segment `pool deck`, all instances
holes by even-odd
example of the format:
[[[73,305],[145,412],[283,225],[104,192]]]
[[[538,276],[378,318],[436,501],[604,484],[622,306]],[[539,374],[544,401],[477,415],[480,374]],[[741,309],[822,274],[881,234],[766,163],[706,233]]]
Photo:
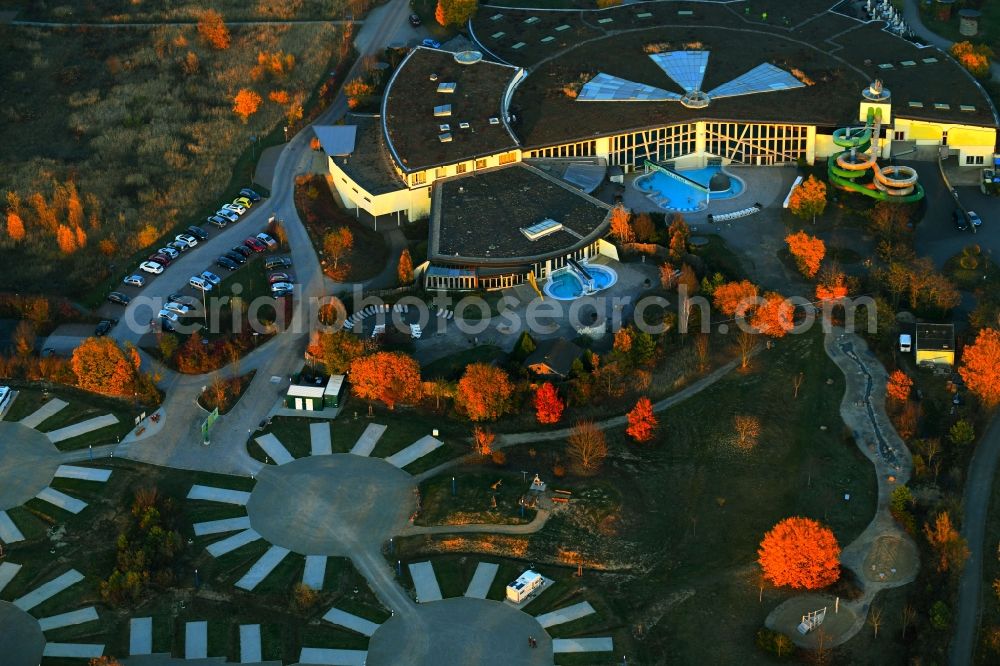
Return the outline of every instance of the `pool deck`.
[[[653,171],[646,173],[639,171],[626,187],[630,187],[645,197],[649,204],[659,211],[678,212],[685,214],[692,214],[700,212],[709,212],[710,205],[716,201],[725,201],[740,198],[748,189],[742,178],[727,167],[720,169],[739,183],[740,190],[739,194],[730,194],[726,191],[721,199],[712,199],[709,203],[704,200],[705,194],[686,187],[682,182],[669,180],[669,176]],[[693,169],[678,169],[677,173],[691,181],[707,187],[708,182],[719,167],[702,167]],[[667,180],[667,186],[678,191],[664,194],[662,190],[648,191],[639,187],[638,182],[644,178],[656,178],[659,173],[659,180]],[[687,197],[683,206],[678,204],[681,197]],[[686,191],[692,192],[689,196]]]
[[[575,269],[569,266],[565,266],[553,272],[545,281],[542,288],[546,295],[558,301],[572,301],[583,296],[583,284],[581,279],[576,273]],[[572,275],[574,279],[581,289],[580,293],[570,296],[563,296],[555,294],[551,290],[554,276],[567,273]],[[595,274],[603,273],[611,276],[610,280],[603,286],[595,290],[591,295],[596,295],[609,288],[613,287],[618,281],[618,274],[612,267],[595,262],[589,261],[585,261],[581,264],[587,269],[594,269]]]
[[[795,174],[795,167],[772,167],[738,166],[729,165],[724,168],[727,173],[743,181],[744,189],[742,193],[732,198],[711,200],[707,208],[696,211],[668,211],[659,207],[634,185],[635,179],[644,175],[641,171],[628,174],[625,178],[623,199],[624,205],[636,212],[652,212],[659,213],[682,212],[689,223],[706,222],[708,214],[724,214],[747,208],[757,202],[767,205],[776,200],[779,207],[788,190],[791,181],[786,175],[790,173]]]

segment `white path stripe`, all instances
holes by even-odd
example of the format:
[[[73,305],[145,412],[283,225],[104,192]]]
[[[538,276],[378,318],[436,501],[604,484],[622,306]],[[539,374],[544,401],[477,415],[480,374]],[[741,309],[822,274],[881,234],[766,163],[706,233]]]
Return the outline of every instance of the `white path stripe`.
[[[23,541],[24,537],[6,511],[0,511],[0,541],[7,544]]]
[[[44,648],[43,656],[48,657],[65,657],[70,658],[93,659],[103,655],[105,646],[102,644],[84,644],[62,643],[47,643]]]
[[[364,666],[367,658],[367,651],[355,650],[333,649],[303,647],[300,654],[299,663],[304,664],[317,664],[337,666]]]
[[[306,558],[303,576],[303,584],[315,590],[321,590],[324,584],[327,561],[327,556],[308,555]]]
[[[371,637],[379,627],[380,625],[342,610],[336,608],[332,608],[323,616],[323,620],[336,625],[342,626],[366,636]]]
[[[280,441],[273,434],[267,434],[256,438],[256,441],[270,458],[278,465],[286,464],[293,461],[294,457],[290,454]]]
[[[20,420],[20,424],[30,428],[37,428],[42,422],[60,411],[68,405],[68,403],[58,398],[53,398],[47,403],[43,405],[31,414]]]
[[[498,571],[498,564],[494,563],[480,562],[468,587],[464,594],[465,597],[484,599],[486,598],[493,581]]]
[[[8,562],[0,563],[0,592],[2,592],[9,582],[15,577],[22,567],[22,565]]]
[[[129,655],[147,655],[152,653],[152,637],[153,621],[151,617],[143,617],[130,619],[130,640]]]
[[[556,625],[566,623],[586,616],[596,612],[594,608],[586,601],[579,603],[543,614],[536,617],[536,619],[543,628],[548,628]]]
[[[253,624],[251,625],[240,625],[239,629],[240,641],[240,663],[256,663],[262,661],[261,637],[260,624]]]
[[[332,450],[330,424],[326,422],[310,423],[311,451],[311,455],[315,456],[320,455],[332,455]]]
[[[377,443],[387,429],[387,426],[373,423],[368,425],[355,444],[350,453],[361,456],[369,456]]]
[[[443,442],[429,435],[428,435],[386,459],[387,462],[399,468],[402,468],[438,448],[443,445]]]
[[[58,577],[42,585],[36,589],[15,600],[13,604],[22,610],[28,611],[65,590],[76,583],[82,581],[84,577],[81,573],[75,570],[69,570]]]
[[[57,507],[78,515],[87,506],[86,502],[72,497],[50,487],[46,487],[36,495],[36,498],[47,502]]]
[[[418,602],[422,603],[427,602],[441,600],[442,596],[431,561],[424,562],[412,563],[408,565],[416,592]]]
[[[242,578],[234,584],[237,587],[246,590],[251,591],[257,587],[284,559],[291,552],[287,549],[279,546],[272,545],[252,566]]]
[[[113,471],[104,469],[89,468],[69,465],[60,465],[57,469],[54,476],[60,478],[65,478],[101,482],[107,482]]]
[[[205,550],[214,557],[218,557],[227,553],[231,552],[260,538],[260,535],[254,529],[248,529],[241,532],[209,545]]]
[[[242,506],[246,504],[250,496],[249,492],[198,485],[193,485],[187,496],[188,500],[201,500],[240,505]]]
[[[38,619],[38,622],[43,632],[58,628],[76,625],[98,620],[98,613],[93,606],[45,618]]]
[[[73,424],[57,430],[46,433],[49,439],[54,443],[79,436],[100,429],[113,425],[119,422],[117,417],[113,414],[106,414],[79,423]]]
[[[552,640],[553,653],[599,652],[613,651],[613,642],[611,637],[598,637],[596,638],[579,638],[557,639]]]
[[[207,621],[186,622],[185,633],[185,659],[203,659],[207,658]]]
[[[247,529],[251,526],[249,516],[241,516],[239,517],[197,523],[193,525],[194,533],[197,536],[207,535]]]

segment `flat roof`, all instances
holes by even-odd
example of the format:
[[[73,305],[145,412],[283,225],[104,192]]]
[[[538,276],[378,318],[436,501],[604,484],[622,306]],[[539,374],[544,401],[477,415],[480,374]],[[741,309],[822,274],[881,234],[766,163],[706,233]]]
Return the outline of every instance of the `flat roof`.
[[[355,150],[357,126],[351,125],[334,125],[332,126],[313,126],[313,130],[318,139],[325,153],[329,156],[342,156],[351,154]]]
[[[387,87],[383,103],[383,123],[390,151],[397,157],[397,163],[408,172],[461,161],[514,149],[518,144],[503,118],[503,101],[507,90],[521,74],[521,68],[482,60],[470,65],[456,63],[453,52],[417,46],[400,64]],[[451,124],[452,141],[440,142],[440,127],[443,123]],[[438,93],[439,83],[455,83],[454,93]],[[435,115],[435,108],[450,105],[450,112],[448,116]],[[460,123],[469,123],[468,129],[461,129]],[[490,118],[496,118],[500,121],[491,125]]]
[[[917,350],[948,351],[954,351],[955,347],[954,325],[950,324],[916,323],[916,338]]]
[[[296,385],[290,385],[287,391],[287,395],[293,397],[323,398],[324,393],[324,386]]]
[[[406,184],[394,167],[387,149],[378,116],[371,116],[348,114],[346,121],[356,127],[356,140],[354,149],[350,155],[332,158],[339,167],[355,182],[374,196],[406,188]]]
[[[530,165],[518,163],[513,165],[435,181],[434,188],[428,257],[434,261],[499,265],[521,264],[569,252],[589,244],[604,235],[609,225],[610,206],[580,191],[574,187]],[[562,225],[562,229],[531,241],[521,230],[549,218]]]

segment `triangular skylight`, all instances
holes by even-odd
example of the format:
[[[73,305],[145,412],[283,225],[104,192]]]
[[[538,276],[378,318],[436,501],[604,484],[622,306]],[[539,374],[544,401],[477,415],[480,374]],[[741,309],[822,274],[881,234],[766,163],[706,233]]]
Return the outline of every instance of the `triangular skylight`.
[[[649,56],[668,76],[687,92],[700,91],[709,57],[709,51],[674,51],[654,54]]]

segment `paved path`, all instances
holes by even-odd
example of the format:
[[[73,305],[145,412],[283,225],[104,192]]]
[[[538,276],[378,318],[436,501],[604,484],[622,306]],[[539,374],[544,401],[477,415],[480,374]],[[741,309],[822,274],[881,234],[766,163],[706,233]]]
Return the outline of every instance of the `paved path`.
[[[34,497],[51,482],[53,476],[61,461],[61,454],[43,433],[14,422],[0,422],[0,511],[20,506]]]
[[[0,511],[0,542],[8,544],[19,542],[24,540],[24,535],[15,524],[6,511]]]
[[[53,658],[62,657],[66,658],[89,659],[94,659],[103,655],[105,646],[101,644],[50,643],[45,644],[43,656]]]
[[[46,487],[36,495],[37,499],[47,502],[59,508],[74,514],[78,514],[87,506],[86,502],[72,497],[50,487]]]
[[[31,428],[36,428],[44,421],[60,411],[68,405],[68,403],[58,398],[52,398],[34,412],[19,421],[20,424]]]
[[[594,608],[586,600],[579,603],[550,612],[536,617],[536,619],[542,627],[547,628],[576,620],[596,612]]]
[[[368,425],[351,450],[350,453],[361,456],[369,456],[377,443],[387,429],[387,426],[373,423]]]
[[[303,575],[303,584],[315,590],[322,590],[324,582],[327,563],[327,556],[323,555],[307,555]]]
[[[22,567],[22,565],[9,562],[2,562],[0,565],[0,593],[4,589],[17,574]]]
[[[543,528],[551,514],[549,509],[539,508],[536,513],[535,517],[530,523],[512,525],[476,524],[419,526],[408,524],[396,532],[400,536],[406,536],[436,534],[467,533],[478,533],[487,532],[495,534],[534,534]]]
[[[218,488],[200,485],[193,485],[186,498],[192,500],[201,500],[233,504],[245,506],[251,496],[249,492]]]
[[[923,24],[919,9],[917,0],[905,0],[905,5],[903,9],[903,17],[913,33],[923,41],[933,45],[944,51],[948,52],[953,42],[929,29]],[[1000,81],[1000,66],[995,62],[991,62],[991,78],[995,81]]]
[[[245,516],[237,517],[193,524],[194,535],[199,536],[245,530],[251,528],[249,517]]]
[[[296,459],[292,456],[284,446],[274,435],[269,433],[256,438],[256,441],[276,465],[283,465],[289,463]]]
[[[611,637],[598,637],[594,638],[579,638],[557,639],[552,639],[552,653],[608,652],[613,650],[613,642]]]
[[[39,625],[43,632],[59,628],[76,625],[98,620],[98,614],[95,608],[92,606],[85,608],[68,612],[57,615],[39,619]]]
[[[261,632],[259,624],[252,624],[248,625],[240,625],[239,629],[240,643],[240,659],[241,663],[254,663],[262,661]]]
[[[417,601],[423,603],[442,600],[442,596],[434,570],[433,565],[429,560],[424,562],[410,563],[408,566],[415,589]]]
[[[380,625],[342,610],[336,608],[332,608],[323,616],[323,620],[336,625],[341,626],[369,637],[373,635]]]
[[[54,475],[55,477],[100,482],[107,482],[112,473],[112,470],[81,467],[63,464],[59,466]]]
[[[252,529],[248,529],[220,541],[215,542],[209,545],[206,549],[213,557],[219,557],[259,539],[262,536]]]
[[[279,565],[290,552],[288,549],[278,546],[272,545],[252,566],[242,578],[235,583],[235,586],[241,589],[252,591]]]
[[[426,435],[414,443],[402,450],[386,458],[387,462],[399,468],[403,468],[418,459],[428,454],[443,445],[443,442],[430,435]]]
[[[167,26],[194,26],[197,21],[127,22],[70,22],[23,20],[11,20],[7,25],[38,28],[56,28],[141,29],[152,29]],[[363,24],[363,20],[352,21],[346,20],[266,20],[234,21],[226,20],[225,25],[230,26],[264,26],[275,25],[284,26],[307,25],[336,25]]]
[[[315,456],[332,454],[332,449],[330,428],[330,424],[326,422],[310,423],[311,455]]]
[[[494,580],[498,571],[499,565],[495,563],[479,562],[473,577],[468,586],[464,594],[465,597],[485,599]]]
[[[144,617],[140,618],[131,618],[130,624],[129,655],[147,655],[152,653],[152,623],[153,621],[151,617]]]
[[[13,601],[14,605],[24,611],[28,611],[44,602],[77,583],[83,580],[84,576],[76,570],[70,570]]]
[[[46,433],[50,441],[55,443],[86,434],[93,431],[113,425],[119,422],[117,417],[113,414],[106,414],[77,423]]]
[[[185,626],[185,659],[203,659],[207,657],[207,621],[196,621],[194,622],[187,622]]]
[[[303,664],[319,664],[339,666],[366,666],[367,651],[357,650],[333,649],[303,647],[300,653],[299,662]]]

